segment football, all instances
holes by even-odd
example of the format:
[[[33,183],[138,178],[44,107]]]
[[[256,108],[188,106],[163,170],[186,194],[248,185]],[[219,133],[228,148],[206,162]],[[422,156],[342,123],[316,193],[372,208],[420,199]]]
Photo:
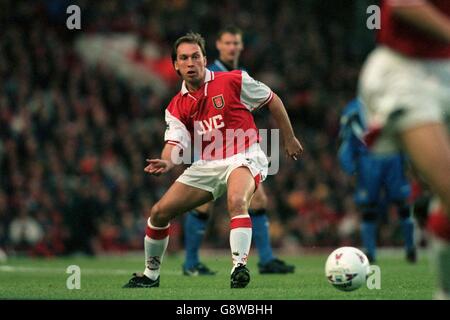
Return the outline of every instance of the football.
[[[328,282],[336,288],[342,291],[352,291],[361,287],[366,281],[370,268],[368,259],[362,251],[353,247],[342,247],[335,250],[328,256],[325,267],[325,272]]]

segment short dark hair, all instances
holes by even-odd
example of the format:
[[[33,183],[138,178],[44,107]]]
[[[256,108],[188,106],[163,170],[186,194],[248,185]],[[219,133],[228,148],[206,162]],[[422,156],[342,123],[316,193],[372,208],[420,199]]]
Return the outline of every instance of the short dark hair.
[[[217,39],[219,39],[221,38],[223,34],[228,33],[235,35],[243,35],[243,33],[241,29],[235,26],[229,25],[231,26],[227,26],[219,30],[219,31],[217,34]]]
[[[176,62],[177,56],[177,49],[181,43],[188,43],[197,44],[200,48],[202,52],[203,55],[206,56],[205,41],[205,39],[198,33],[190,32],[185,35],[181,37],[176,40],[173,46],[172,53],[172,63]]]

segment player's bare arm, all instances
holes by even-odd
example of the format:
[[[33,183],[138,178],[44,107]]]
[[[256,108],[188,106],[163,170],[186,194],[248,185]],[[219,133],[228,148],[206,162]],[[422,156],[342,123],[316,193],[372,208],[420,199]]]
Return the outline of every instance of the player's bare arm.
[[[392,6],[393,14],[404,21],[412,25],[445,42],[450,43],[450,21],[447,16],[438,10],[431,4],[426,1],[424,1],[419,4],[412,5],[407,2],[403,5],[398,3]]]
[[[303,147],[299,141],[295,136],[289,117],[281,99],[274,93],[274,96],[268,105],[268,107],[278,126],[281,132],[282,137],[287,155],[295,160],[300,156],[303,151]]]
[[[146,172],[153,175],[158,175],[166,173],[172,169],[175,165],[171,159],[172,152],[177,151],[172,148],[175,148],[181,150],[178,146],[167,143],[166,144],[161,154],[161,159],[146,159],[147,165],[144,170]]]

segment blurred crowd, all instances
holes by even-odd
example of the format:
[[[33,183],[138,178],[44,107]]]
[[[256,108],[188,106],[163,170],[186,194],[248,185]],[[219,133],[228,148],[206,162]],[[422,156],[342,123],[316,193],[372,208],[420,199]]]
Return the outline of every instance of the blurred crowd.
[[[359,214],[353,203],[351,179],[340,170],[336,159],[340,111],[355,94],[359,68],[373,44],[372,34],[364,32],[364,10],[352,1],[339,0],[332,7],[320,1],[191,1],[185,0],[157,1],[11,1],[0,4],[0,17],[4,22],[0,36],[0,247],[12,252],[26,252],[40,257],[80,252],[94,254],[105,251],[141,250],[147,212],[181,172],[182,168],[160,177],[147,176],[143,171],[146,157],[158,157],[163,144],[164,110],[171,97],[179,90],[179,82],[171,87],[170,94],[164,96],[147,88],[134,89],[101,64],[94,67],[86,65],[75,53],[73,42],[82,33],[128,32],[138,34],[143,41],[152,41],[168,52],[174,39],[190,30],[199,32],[206,37],[208,58],[212,61],[217,55],[214,47],[215,35],[221,27],[234,23],[243,29],[245,46],[241,62],[253,77],[268,84],[284,101],[298,136],[302,139],[305,150],[303,158],[295,163],[282,155],[279,174],[269,177],[265,184],[268,195],[272,237],[275,247],[283,247],[288,242],[307,247],[358,244]],[[224,201],[219,200],[215,207],[204,247],[227,248],[229,222]],[[82,31],[70,31],[65,28],[66,7],[74,3],[80,6],[82,14]],[[170,251],[182,250],[182,216],[172,225]],[[395,245],[399,241],[396,223],[389,223],[383,230],[380,244]],[[264,109],[255,116],[259,128],[272,128],[274,123]],[[396,218],[388,213],[387,222]]]

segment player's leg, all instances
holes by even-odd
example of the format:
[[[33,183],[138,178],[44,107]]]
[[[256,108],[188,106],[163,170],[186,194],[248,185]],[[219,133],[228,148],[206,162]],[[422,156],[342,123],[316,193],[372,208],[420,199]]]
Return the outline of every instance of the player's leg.
[[[407,262],[415,263],[417,259],[417,254],[415,245],[414,230],[415,228],[412,216],[412,206],[410,203],[409,198],[411,194],[411,186],[406,177],[405,172],[405,163],[403,155],[397,155],[388,160],[385,176],[385,184],[388,198],[396,205],[397,210],[403,235]]]
[[[380,209],[380,205],[373,203],[368,204],[359,205],[359,210],[361,211],[362,219],[360,233],[361,238],[363,246],[365,250],[366,255],[371,263],[375,262],[376,258],[376,246],[377,230],[378,218]]]
[[[266,207],[267,207],[267,197],[264,190],[263,184],[260,184],[255,192],[250,205],[249,212],[252,222],[252,238],[258,251],[259,256],[260,264],[266,264],[271,261],[275,259],[272,250],[270,243],[269,224]]]
[[[425,125],[406,131],[401,134],[402,141],[413,163],[426,180],[430,185],[432,190],[439,196],[442,205],[435,205],[430,213],[428,227],[432,234],[431,241],[431,253],[434,259],[434,265],[437,270],[439,291],[437,298],[450,299],[450,193],[450,152],[450,144],[448,133],[443,125],[437,123]]]
[[[252,238],[258,251],[259,257],[258,269],[261,274],[271,274],[275,273],[280,274],[291,273],[295,271],[295,266],[286,264],[283,260],[278,259],[274,256],[270,240],[269,220],[267,213],[267,196],[263,184],[260,184],[257,189],[251,201],[249,212],[252,222]]]
[[[444,213],[444,211],[440,201],[435,197],[431,202],[427,228],[430,235],[429,240],[432,261],[432,265],[436,272],[437,276],[437,290],[434,298],[437,299],[444,300],[442,299],[450,300],[450,224],[450,220]]]
[[[227,204],[231,220],[230,227],[230,243],[233,265],[231,277],[231,288],[238,288],[244,287],[250,282],[250,275],[248,269],[246,268],[247,260],[251,244],[252,234],[252,224],[251,219],[248,213],[248,209],[254,192],[256,187],[256,182],[250,170],[246,167],[238,167],[232,171],[227,180]]]
[[[145,265],[144,276],[140,275],[135,275],[125,287],[135,288],[136,287],[148,287],[159,286],[159,282],[160,266],[169,241],[169,222],[178,215],[190,210],[213,199],[210,192],[194,187],[176,181],[156,204],[151,209],[144,241],[145,255]]]
[[[429,212],[429,206],[432,196],[426,191],[420,190],[417,197],[413,198],[412,205],[411,203],[412,209],[412,214],[414,218],[415,228],[414,232],[416,245],[420,247],[425,247],[427,244],[427,237],[426,228]]]
[[[430,248],[432,261],[431,262],[434,269],[437,274],[437,289],[433,298],[439,300],[450,300],[450,238],[443,239],[433,235],[430,238]]]
[[[185,261],[183,264],[183,274],[188,276],[197,275],[213,275],[217,272],[212,271],[199,260],[199,250],[205,234],[208,221],[210,216],[210,212],[213,202],[208,202],[188,212],[184,222],[184,236],[185,254],[186,252]]]
[[[357,183],[355,195],[355,200],[362,215],[360,233],[365,252],[370,262],[374,262],[376,259],[376,245],[378,220],[385,207],[385,202],[380,196],[382,176],[382,160],[373,155],[367,154],[359,157],[357,167]]]
[[[415,263],[417,259],[417,255],[415,243],[414,228],[415,230],[414,222],[412,216],[412,210],[411,206],[406,199],[395,201],[402,231],[403,235],[407,262]]]
[[[446,213],[450,218],[450,178],[450,143],[448,133],[443,124],[437,123],[430,123],[414,128],[405,131],[400,134],[401,140],[414,165],[419,171],[430,185],[432,190],[438,195],[443,203]]]
[[[442,202],[443,208],[441,213],[436,215],[440,221],[436,226],[448,225],[450,217],[450,153],[449,133],[444,126],[444,116],[449,114],[450,99],[448,87],[450,71],[448,61],[420,62],[415,59],[409,59],[392,53],[389,49],[379,48],[373,53],[364,67],[360,79],[360,95],[365,103],[365,109],[369,126],[373,128],[373,137],[377,137],[377,131],[380,135],[375,145],[378,149],[387,151],[393,148],[397,150],[398,141],[408,154],[413,164]],[[449,278],[450,274],[448,266],[449,262],[439,258],[442,264],[438,263],[444,274]],[[447,229],[439,229],[432,231],[438,233]],[[430,216],[429,221],[435,220]],[[445,244],[448,248],[448,239]],[[443,268],[447,263],[447,269]]]

